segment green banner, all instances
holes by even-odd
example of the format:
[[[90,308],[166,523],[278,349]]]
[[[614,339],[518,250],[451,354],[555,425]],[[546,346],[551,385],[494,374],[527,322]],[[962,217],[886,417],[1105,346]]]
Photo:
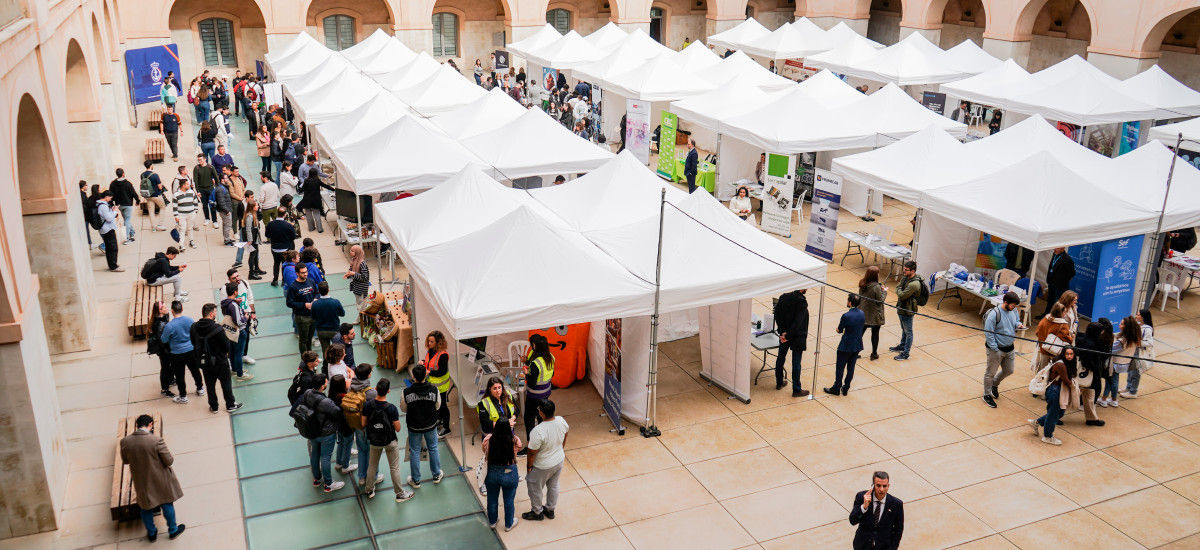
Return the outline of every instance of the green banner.
[[[662,112],[657,173],[673,181],[675,177],[676,161],[676,131],[678,123],[677,115],[663,110]]]

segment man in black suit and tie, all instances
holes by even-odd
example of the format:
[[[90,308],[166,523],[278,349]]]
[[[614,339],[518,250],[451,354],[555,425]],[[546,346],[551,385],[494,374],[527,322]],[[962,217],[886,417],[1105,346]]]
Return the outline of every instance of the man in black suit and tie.
[[[887,494],[890,483],[888,473],[881,471],[873,473],[873,489],[859,492],[856,496],[848,519],[852,525],[857,525],[857,529],[853,542],[853,550],[893,550],[898,548],[902,536],[904,519],[903,503],[900,499]]]
[[[684,174],[687,181],[689,193],[693,193],[696,189],[695,181],[698,170],[698,153],[695,147],[695,143],[693,139],[689,137],[687,142],[688,152],[685,162],[684,169]]]

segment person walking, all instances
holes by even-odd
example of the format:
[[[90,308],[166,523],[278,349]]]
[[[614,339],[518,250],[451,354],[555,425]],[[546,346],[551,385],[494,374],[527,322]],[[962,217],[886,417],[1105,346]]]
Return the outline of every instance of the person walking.
[[[698,152],[696,148],[694,139],[688,137],[687,146],[688,151],[686,156],[684,168],[684,175],[686,179],[689,193],[693,193],[697,189],[695,182],[698,171]]]
[[[1070,332],[1070,325],[1063,316],[1063,305],[1055,302],[1048,315],[1044,316],[1039,323],[1036,330],[1036,336],[1039,343],[1038,348],[1038,354],[1035,359],[1034,368],[1035,372],[1039,371],[1061,353],[1063,346],[1073,343],[1074,333]]]
[[[148,205],[148,211],[151,219],[152,231],[166,231],[161,222],[161,218],[165,213],[166,206],[164,196],[166,189],[162,183],[159,175],[154,172],[154,162],[147,160],[144,164],[145,169],[140,178],[140,192],[143,198],[147,199]]]
[[[487,471],[485,479],[485,485],[487,493],[487,516],[490,527],[495,530],[498,520],[498,508],[501,492],[503,492],[505,513],[505,531],[511,531],[517,524],[515,505],[515,495],[519,482],[519,475],[516,463],[517,452],[521,445],[521,441],[512,431],[509,423],[501,422],[495,425],[493,433],[485,437],[482,444],[482,449],[487,461]]]
[[[221,227],[223,244],[228,247],[234,246],[233,235],[233,202],[229,188],[228,177],[222,177],[218,182],[213,194],[214,198],[214,207],[221,220]]]
[[[155,433],[154,418],[146,414],[140,414],[135,421],[136,431],[120,440],[119,453],[123,464],[128,465],[142,521],[147,531],[148,542],[154,543],[157,539],[158,531],[154,521],[155,514],[161,511],[168,528],[168,538],[174,540],[185,532],[186,525],[176,522],[174,503],[183,497],[184,493],[173,469],[174,458],[163,439]]]
[[[333,480],[331,463],[337,434],[345,423],[341,409],[333,400],[324,394],[329,384],[329,379],[323,376],[304,377],[307,387],[303,394],[292,404],[290,415],[294,418],[302,436],[309,440],[310,468],[314,480],[312,484],[314,488],[323,488],[326,493],[342,489],[346,483]]]
[[[842,335],[836,351],[836,360],[835,381],[833,387],[823,389],[828,394],[836,395],[840,392],[842,396],[847,395],[853,378],[857,359],[863,348],[862,341],[863,332],[865,325],[865,315],[859,308],[861,298],[856,294],[848,294],[847,303],[848,311],[841,316],[837,329],[838,333]],[[843,371],[846,375],[843,381]]]
[[[888,473],[883,471],[875,471],[872,476],[872,488],[857,493],[852,504],[849,519],[850,524],[857,526],[852,545],[853,550],[889,549],[893,550],[899,547],[902,538],[904,526],[904,516],[903,501],[889,494],[890,481]]]
[[[1037,419],[1028,419],[1035,435],[1042,435],[1041,442],[1057,446],[1062,444],[1061,440],[1053,437],[1057,424],[1064,414],[1068,404],[1074,403],[1078,409],[1079,394],[1078,389],[1075,385],[1073,373],[1077,370],[1075,351],[1073,347],[1066,346],[1050,366],[1045,395],[1047,406],[1047,413]]]
[[[343,277],[350,280],[350,290],[354,294],[356,303],[356,309],[361,311],[363,302],[367,299],[370,285],[370,277],[369,268],[365,257],[365,253],[361,245],[356,244],[351,247],[351,256],[348,270]],[[359,323],[356,314],[355,324]]]
[[[200,123],[197,133],[197,143],[201,152],[208,158],[210,162],[214,161],[218,146],[217,140],[220,134],[211,121],[205,120]]]
[[[1067,253],[1065,247],[1054,248],[1047,274],[1048,289],[1047,294],[1046,307],[1041,316],[1046,315],[1064,292],[1070,289],[1070,281],[1075,275],[1075,266],[1073,260]]]
[[[540,420],[537,413],[538,403],[542,400],[550,399],[553,386],[552,382],[555,366],[555,357],[551,354],[548,340],[543,334],[534,334],[529,337],[530,351],[525,361],[525,365],[527,369],[526,380],[527,385],[524,416],[524,420],[527,436],[531,435],[534,428]],[[524,450],[519,454],[524,455]]]
[[[865,317],[865,328],[870,330],[871,353],[869,357],[872,361],[879,359],[878,350],[880,329],[886,323],[885,304],[888,288],[880,283],[879,278],[880,268],[874,265],[868,267],[864,276],[859,282],[860,307]]]
[[[192,188],[190,180],[185,179],[180,181],[179,191],[175,195],[172,205],[174,220],[180,236],[180,251],[184,251],[182,243],[186,241],[188,246],[193,249],[198,248],[194,241],[195,232],[199,230],[198,224],[196,220],[196,211],[200,208],[201,198]]]
[[[167,248],[166,252],[159,252],[143,266],[141,274],[142,278],[150,286],[164,286],[171,283],[174,288],[174,300],[182,302],[188,301],[188,292],[182,290],[182,271],[186,269],[186,264],[176,267],[170,264],[179,255],[179,249],[173,246]]]
[[[265,236],[270,245],[273,261],[272,279],[271,286],[278,286],[279,282],[280,268],[284,261],[283,256],[285,252],[295,249],[295,241],[297,237],[294,225],[285,219],[288,212],[288,207],[281,204],[277,209],[278,217],[266,224]]]
[[[925,284],[921,276],[917,274],[917,264],[913,261],[906,261],[903,266],[903,277],[897,288],[897,311],[902,333],[901,344],[888,349],[898,353],[893,360],[900,361],[909,359],[914,339],[913,328],[913,320],[918,310],[918,301]]]
[[[310,312],[322,355],[326,351],[340,327],[342,317],[346,314],[339,299],[329,297],[329,286],[327,281],[321,281],[317,286],[319,296],[311,304]],[[307,272],[312,272],[310,267]]]
[[[210,222],[215,225],[218,219],[213,200],[213,194],[216,184],[219,179],[217,172],[209,162],[204,154],[198,154],[197,162],[192,171],[192,180],[195,186],[194,190],[198,195],[205,225],[207,226]]]
[[[165,109],[174,109],[177,103],[178,91],[172,78],[169,77],[164,79],[160,88],[160,101]]]
[[[133,224],[134,205],[140,205],[142,201],[137,190],[125,177],[125,170],[118,167],[115,171],[116,178],[110,182],[108,190],[113,193],[113,203],[118,207],[126,229],[126,237],[122,244],[127,245],[135,241],[136,232]]]
[[[214,414],[218,413],[218,401],[215,389],[218,382],[221,388],[221,393],[228,413],[233,413],[244,406],[235,400],[232,388],[229,359],[233,352],[233,347],[225,334],[225,329],[215,321],[217,313],[217,304],[208,303],[201,308],[202,318],[191,326],[190,336],[205,384],[209,390],[207,395],[210,412]]]
[[[401,461],[397,434],[401,429],[400,415],[396,407],[387,401],[387,396],[390,392],[391,381],[385,378],[380,380],[375,390],[375,398],[364,406],[362,413],[364,428],[370,447],[364,494],[369,499],[374,499],[378,476],[378,469],[381,455],[386,453],[396,502],[403,502],[412,498],[415,493],[404,488],[401,477]]]
[[[205,390],[193,344],[190,337],[192,326],[194,322],[190,317],[183,315],[183,303],[177,300],[172,302],[171,306],[172,320],[163,328],[162,339],[170,353],[170,362],[173,379],[180,394],[172,399],[176,404],[187,404],[186,377],[187,371],[190,371],[197,388],[197,395],[204,396]]]
[[[170,150],[173,161],[178,161],[178,140],[180,129],[182,125],[180,116],[175,112],[174,107],[167,107],[162,115],[159,128],[160,135],[164,136],[166,142]]]
[[[169,359],[170,359],[169,350],[162,338],[163,329],[171,319],[168,305],[161,301],[156,301],[152,308],[153,314],[150,331],[147,337],[147,355],[157,355],[159,361],[160,371],[159,375],[161,394],[165,397],[175,397],[174,393],[169,390],[174,383],[174,379]]]
[[[113,193],[109,189],[100,194],[100,198],[95,203],[96,212],[100,225],[98,229],[102,239],[108,271],[113,272],[123,272],[118,263],[117,227],[118,207],[113,201]]]
[[[211,92],[210,87],[207,81],[202,79],[197,92],[195,95],[197,101],[196,105],[197,109],[197,120],[208,121],[212,109]]]
[[[1140,342],[1135,352],[1135,360],[1130,362],[1125,390],[1120,392],[1121,397],[1129,399],[1136,399],[1142,372],[1148,370],[1146,361],[1155,359],[1152,314],[1150,310],[1143,308],[1134,315],[1140,334]]]
[[[218,146],[224,146],[228,147],[229,142],[232,134],[229,122],[228,107],[222,106],[214,111],[209,119],[217,133],[215,141]]]
[[[784,370],[786,363],[788,352],[792,353],[791,365],[792,397],[806,397],[811,393],[801,387],[801,359],[806,347],[808,333],[809,313],[805,288],[780,295],[774,307],[776,329],[779,334],[780,343],[775,368],[776,390],[782,389],[786,386]]]
[[[984,321],[986,360],[986,367],[983,382],[983,402],[992,409],[998,407],[995,399],[999,398],[999,387],[1002,381],[1013,373],[1016,354],[1014,342],[1016,331],[1027,328],[1020,322],[1016,309],[1020,302],[1019,296],[1014,292],[1005,293],[1001,306],[992,308]]]
[[[407,478],[408,485],[415,490],[421,487],[420,458],[423,442],[429,457],[429,468],[432,476],[431,481],[435,484],[440,483],[443,477],[439,454],[437,429],[440,422],[439,418],[441,409],[446,406],[444,400],[446,396],[430,382],[429,373],[424,365],[415,365],[411,372],[413,383],[410,387],[404,389],[400,408],[405,412],[408,431],[407,445],[410,467],[410,474]]]
[[[538,402],[538,413],[541,420],[530,435],[527,448],[527,472],[526,483],[532,509],[521,516],[525,520],[540,521],[544,519],[554,519],[559,492],[559,481],[565,457],[564,447],[568,434],[569,426],[563,417],[555,416],[555,405],[551,400],[545,399]]]
[[[440,392],[440,405],[437,412],[439,428],[438,436],[444,439],[450,432],[450,415],[448,405],[448,393],[451,389],[452,383],[449,374],[449,356],[447,352],[447,343],[443,334],[436,330],[429,333],[425,339],[426,357],[419,362],[425,369],[429,377],[429,382]],[[532,392],[532,387],[527,393]]]
[[[285,292],[285,301],[287,306],[292,309],[299,336],[299,353],[310,351],[314,332],[314,324],[311,313],[312,304],[318,295],[318,289],[316,284],[308,278],[308,267],[303,265],[296,265],[296,280],[289,285]]]

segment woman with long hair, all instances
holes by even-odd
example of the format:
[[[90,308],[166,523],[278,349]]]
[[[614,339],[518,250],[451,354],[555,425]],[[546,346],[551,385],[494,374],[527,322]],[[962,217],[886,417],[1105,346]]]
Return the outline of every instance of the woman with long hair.
[[[1119,407],[1118,394],[1120,375],[1129,372],[1134,355],[1141,344],[1141,330],[1134,316],[1128,316],[1120,321],[1111,349],[1112,373],[1104,394],[1110,396],[1107,401],[1103,399],[1098,403],[1102,406]]]
[[[871,353],[870,360],[875,360],[879,358],[878,351],[880,328],[885,324],[885,308],[884,304],[888,290],[888,288],[880,283],[879,279],[880,267],[872,265],[867,270],[863,277],[859,282],[859,294],[862,298],[860,305],[865,317],[865,327],[870,330]]]
[[[534,334],[529,337],[530,351],[524,363],[527,369],[526,380],[527,386],[524,419],[527,436],[540,421],[537,414],[538,404],[541,400],[550,399],[554,369],[554,358],[550,351],[549,341],[543,334]]]
[[[196,106],[198,119],[200,121],[208,121],[212,106],[210,90],[209,85],[205,82],[201,82],[196,96],[197,102]]]
[[[1042,318],[1037,327],[1036,334],[1039,342],[1037,356],[1035,360],[1035,371],[1039,371],[1061,353],[1061,348],[1074,342],[1075,333],[1070,331],[1069,322],[1063,317],[1064,309],[1061,303],[1055,302],[1052,307],[1049,314]]]
[[[1107,376],[1108,355],[1111,345],[1109,341],[1112,337],[1111,326],[1107,319],[1102,318],[1089,324],[1084,333],[1078,336],[1076,347],[1079,368],[1076,374],[1076,383],[1080,391],[1080,398],[1087,426],[1104,426],[1105,422],[1097,417],[1096,401],[1103,388],[1103,383]],[[1104,335],[1107,324],[1107,341]]]
[[[260,159],[261,165],[260,171],[270,172],[271,168],[271,137],[265,124],[259,127],[255,137],[257,152]]]
[[[1143,308],[1136,313],[1134,317],[1140,333],[1140,343],[1135,352],[1137,360],[1131,362],[1125,390],[1121,392],[1119,396],[1130,399],[1136,399],[1141,373],[1148,369],[1145,361],[1154,359],[1155,355],[1154,350],[1153,323],[1151,310]]]
[[[741,186],[737,189],[735,197],[729,201],[729,209],[741,219],[745,220],[751,215],[751,204],[748,187]]]
[[[216,151],[216,140],[218,133],[217,129],[213,127],[210,121],[206,121],[201,122],[198,132],[197,138],[201,151],[206,157],[206,161],[210,164]]]
[[[515,512],[515,496],[520,478],[516,464],[517,451],[521,446],[521,440],[513,433],[509,422],[497,422],[491,434],[484,437],[482,449],[487,460],[487,473],[484,481],[487,493],[487,515],[490,526],[495,529],[498,522],[498,502],[501,491],[503,492],[505,513],[505,530],[510,531],[516,526],[517,520]]]
[[[354,369],[344,364],[345,354],[345,347],[341,344],[331,344],[325,349],[324,361],[326,372],[331,377],[339,375],[349,380],[354,378]]]
[[[365,253],[361,245],[355,244],[350,249],[351,255],[348,270],[344,275],[344,279],[350,279],[350,289],[355,296],[356,306],[360,311],[362,308],[362,304],[366,299],[368,294],[370,283],[369,267],[365,258]],[[358,324],[357,319],[351,324]]]
[[[488,380],[484,396],[480,401],[477,408],[481,430],[485,434],[492,434],[494,425],[498,423],[506,423],[514,426],[517,412],[516,405],[512,393],[504,385],[503,381],[500,377],[494,376]]]
[[[1034,431],[1035,435],[1042,435],[1041,442],[1057,446],[1062,444],[1061,440],[1052,437],[1058,422],[1065,412],[1066,403],[1077,402],[1078,391],[1073,380],[1077,370],[1076,353],[1074,347],[1064,346],[1061,352],[1055,359],[1050,368],[1045,395],[1047,406],[1047,413],[1040,418],[1028,420]]]
[[[169,306],[166,302],[159,300],[153,306],[150,331],[147,336],[147,354],[157,355],[160,363],[160,379],[161,395],[173,399],[176,395],[169,389],[175,382],[175,377],[169,362],[169,350],[161,339],[163,329],[170,320]]]
[[[1066,290],[1060,297],[1057,303],[1063,304],[1063,317],[1067,322],[1071,334],[1076,334],[1078,331],[1079,320],[1078,309],[1078,294],[1071,290]]]
[[[439,437],[444,438],[450,433],[450,414],[448,406],[448,394],[452,385],[449,373],[449,363],[448,344],[444,335],[436,330],[429,333],[425,339],[426,355],[420,362],[426,369],[429,382],[436,387],[441,395],[441,405],[438,410],[439,430]]]
[[[240,267],[245,249],[250,248],[249,265],[249,280],[259,280],[266,272],[261,270],[259,264],[259,245],[260,241],[259,212],[260,208],[258,202],[249,196],[246,202],[246,209],[241,226],[239,240],[247,244],[237,250],[235,258],[234,268]]]

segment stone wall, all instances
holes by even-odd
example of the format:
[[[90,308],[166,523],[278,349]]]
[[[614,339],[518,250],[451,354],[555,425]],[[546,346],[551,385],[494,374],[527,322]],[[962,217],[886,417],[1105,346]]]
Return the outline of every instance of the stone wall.
[[[1031,42],[1029,63],[1025,68],[1031,73],[1047,68],[1076,54],[1086,59],[1088,42],[1084,41],[1065,38],[1034,35]]]

